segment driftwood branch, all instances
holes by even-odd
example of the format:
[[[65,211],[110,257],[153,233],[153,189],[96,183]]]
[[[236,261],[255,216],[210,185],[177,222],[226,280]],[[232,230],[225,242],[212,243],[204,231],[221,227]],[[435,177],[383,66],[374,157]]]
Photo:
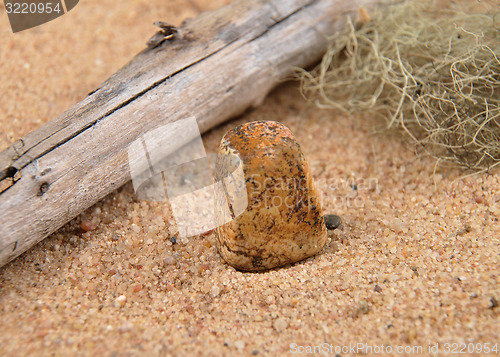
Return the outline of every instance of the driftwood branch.
[[[186,24],[173,36],[154,48],[147,48],[82,101],[39,129],[25,136],[0,154],[0,266],[5,264],[37,243],[105,196],[131,179],[127,159],[127,149],[133,141],[159,126],[192,116],[197,118],[201,133],[259,103],[272,87],[289,75],[294,66],[304,67],[315,63],[326,50],[326,39],[344,26],[348,16],[355,16],[360,7],[374,5],[381,0],[315,0],[274,1],[240,0],[215,11],[204,13]]]

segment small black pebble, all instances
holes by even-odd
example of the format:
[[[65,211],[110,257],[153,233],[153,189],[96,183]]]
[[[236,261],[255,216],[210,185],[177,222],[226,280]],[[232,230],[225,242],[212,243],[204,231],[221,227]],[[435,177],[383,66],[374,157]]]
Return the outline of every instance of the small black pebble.
[[[379,285],[375,285],[374,290],[376,292],[382,292],[382,289]]]
[[[388,323],[387,328],[389,328],[393,327],[393,324],[389,324]]]
[[[324,215],[324,221],[327,229],[332,230],[333,230],[339,227],[342,221],[340,217],[336,215],[330,214],[326,215]]]
[[[258,355],[259,353],[259,351],[257,350],[253,350],[252,353],[252,355]]]
[[[226,348],[227,347],[229,346],[228,342],[224,342],[223,344]]]
[[[176,237],[173,237],[170,239],[172,244],[176,244]]]
[[[356,184],[352,184],[351,187],[353,190],[357,191],[358,190],[358,186]]]

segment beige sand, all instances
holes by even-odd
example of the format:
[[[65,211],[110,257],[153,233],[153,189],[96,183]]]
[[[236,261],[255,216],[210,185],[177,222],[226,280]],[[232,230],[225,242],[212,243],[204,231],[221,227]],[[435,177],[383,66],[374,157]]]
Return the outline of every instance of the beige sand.
[[[397,350],[398,345],[429,356],[429,345],[438,344],[441,355],[451,344],[474,343],[465,347],[476,350],[500,343],[497,302],[500,298],[499,278],[500,198],[498,172],[460,179],[465,172],[450,168],[435,167],[432,160],[418,156],[398,135],[389,137],[374,133],[368,117],[351,120],[315,108],[302,100],[295,84],[287,84],[274,91],[260,108],[209,133],[204,138],[207,150],[214,152],[223,133],[238,124],[254,120],[279,120],[290,128],[302,146],[323,199],[324,212],[342,215],[345,223],[317,256],[287,267],[263,273],[241,273],[226,265],[215,250],[213,233],[172,243],[171,210],[164,204],[137,201],[131,183],[109,196],[40,244],[0,270],[0,356],[47,355],[131,356],[180,355],[284,355],[302,347],[319,345],[343,356],[355,354],[348,346],[363,342],[367,348],[392,348],[392,355],[418,355]],[[159,18],[179,25],[183,17],[194,16],[199,11],[220,6],[223,2],[168,1],[139,1],[121,2],[86,0],[66,16],[38,28],[12,36],[5,16],[0,16],[0,94],[0,149],[34,129],[79,100],[144,47],[144,42],[156,31],[150,24]],[[91,220],[98,228],[84,233],[80,223]]]

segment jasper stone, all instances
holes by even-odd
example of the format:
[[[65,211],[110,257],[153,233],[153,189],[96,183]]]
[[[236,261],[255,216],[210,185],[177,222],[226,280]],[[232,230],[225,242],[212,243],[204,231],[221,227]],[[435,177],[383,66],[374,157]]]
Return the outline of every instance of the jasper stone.
[[[325,225],[318,195],[305,158],[299,145],[290,130],[281,123],[269,121],[267,122],[253,122],[241,125],[226,133],[220,144],[215,173],[216,180],[226,179],[222,190],[216,193],[217,207],[223,207],[222,202],[229,202],[230,210],[219,209],[216,213],[220,222],[226,222],[216,227],[217,245],[218,250],[226,262],[237,269],[251,271],[270,269],[307,258],[319,252],[324,246],[327,240],[327,230]],[[235,158],[242,169],[243,185],[231,185],[227,178],[237,165],[230,158]],[[242,210],[233,206],[242,202],[246,203]]]

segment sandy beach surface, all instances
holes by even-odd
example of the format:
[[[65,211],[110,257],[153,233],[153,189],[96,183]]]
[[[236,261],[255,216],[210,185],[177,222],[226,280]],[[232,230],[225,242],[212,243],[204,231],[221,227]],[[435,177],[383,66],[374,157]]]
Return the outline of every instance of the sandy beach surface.
[[[256,120],[277,120],[289,127],[301,144],[322,199],[324,212],[342,216],[343,225],[331,234],[326,247],[314,257],[279,269],[258,273],[240,272],[227,265],[216,251],[214,232],[191,238],[179,238],[172,223],[172,211],[166,203],[138,201],[130,182],[117,190],[26,253],[0,269],[0,356],[282,356],[316,351],[335,356],[372,355],[412,356],[465,354],[491,356],[499,355],[500,192],[499,171],[467,177],[468,172],[438,164],[418,151],[399,133],[383,133],[369,114],[351,119],[333,111],[321,110],[302,98],[297,83],[285,83],[273,91],[261,106],[207,133],[203,138],[207,152],[215,152],[224,133],[239,124]],[[222,5],[228,1],[135,1],[121,2],[86,0],[66,15],[40,27],[16,34],[11,32],[6,15],[0,16],[0,94],[0,150],[53,118],[83,98],[145,46],[145,42],[157,30],[150,24],[160,19],[179,26],[183,19]]]

